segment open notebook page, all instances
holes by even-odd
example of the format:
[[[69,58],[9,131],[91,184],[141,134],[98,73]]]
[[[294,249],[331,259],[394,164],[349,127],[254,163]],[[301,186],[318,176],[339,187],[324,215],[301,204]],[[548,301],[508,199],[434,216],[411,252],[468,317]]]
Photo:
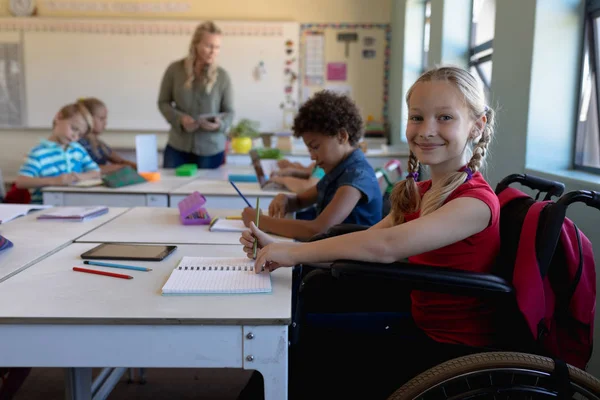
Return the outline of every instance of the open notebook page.
[[[242,232],[250,228],[246,228],[242,220],[227,219],[223,218],[219,218],[210,226],[209,230],[212,232]]]
[[[179,264],[173,271],[162,289],[162,294],[230,294],[253,293],[267,293],[272,291],[270,273],[255,274],[254,269],[254,261],[244,257],[235,258],[227,257],[183,257]]]

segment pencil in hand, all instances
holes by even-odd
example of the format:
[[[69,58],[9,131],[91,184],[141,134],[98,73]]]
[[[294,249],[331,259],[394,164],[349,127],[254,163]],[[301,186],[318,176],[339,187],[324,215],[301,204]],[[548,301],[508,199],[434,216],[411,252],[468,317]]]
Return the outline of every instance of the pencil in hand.
[[[255,223],[257,230],[259,227],[259,219],[260,213],[259,202],[260,198],[258,197],[257,196],[256,205],[256,216]],[[255,235],[255,239],[253,247],[253,259],[256,259],[257,255],[258,245],[258,239]]]

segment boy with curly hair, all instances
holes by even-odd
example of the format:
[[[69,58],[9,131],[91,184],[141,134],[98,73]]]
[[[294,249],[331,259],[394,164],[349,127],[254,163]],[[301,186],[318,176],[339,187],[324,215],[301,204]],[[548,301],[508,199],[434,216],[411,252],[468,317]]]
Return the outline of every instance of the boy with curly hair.
[[[364,154],[357,146],[363,134],[363,122],[356,104],[346,96],[327,91],[320,91],[302,105],[294,121],[293,132],[295,137],[301,137],[308,148],[312,160],[325,171],[325,176],[314,186],[300,194],[278,194],[269,205],[269,216],[260,216],[260,226],[262,230],[278,235],[304,241],[317,234],[327,231],[330,227],[342,223],[348,223],[371,226],[379,222],[382,217],[382,195],[373,169],[366,159]],[[287,213],[302,210],[314,205],[318,216],[313,220],[296,220],[283,218]],[[246,207],[241,215],[246,226],[255,220],[257,209]]]

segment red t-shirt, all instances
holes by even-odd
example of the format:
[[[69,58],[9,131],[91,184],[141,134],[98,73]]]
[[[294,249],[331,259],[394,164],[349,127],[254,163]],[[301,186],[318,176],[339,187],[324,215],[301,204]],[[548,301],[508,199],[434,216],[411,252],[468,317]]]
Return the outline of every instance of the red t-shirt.
[[[493,311],[477,298],[420,291],[414,290],[412,294],[412,314],[416,324],[429,336],[439,342],[464,344],[471,346],[485,346],[493,343]],[[499,199],[480,173],[475,173],[472,179],[464,183],[448,196],[446,203],[459,197],[469,197],[481,200],[490,208],[491,218],[488,227],[482,231],[468,238],[436,250],[410,257],[409,262],[477,272],[490,272],[500,247],[499,218],[500,210]],[[431,181],[417,182],[421,195],[431,188]],[[419,218],[420,212],[405,215],[406,222]]]

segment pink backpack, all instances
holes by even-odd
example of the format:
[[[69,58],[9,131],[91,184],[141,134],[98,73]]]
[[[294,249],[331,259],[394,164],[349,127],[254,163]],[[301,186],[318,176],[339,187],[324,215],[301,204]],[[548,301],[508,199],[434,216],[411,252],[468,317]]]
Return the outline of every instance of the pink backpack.
[[[548,356],[562,360],[581,369],[585,369],[592,353],[596,292],[595,262],[591,243],[572,221],[565,217],[567,206],[578,192],[567,193],[556,202],[549,200],[537,201],[515,188],[505,187],[497,192],[501,207],[500,227],[502,240],[502,250],[495,273],[512,283],[515,291],[517,305],[525,320],[528,328],[541,352]],[[599,194],[592,192],[585,192],[592,197],[593,202],[600,202]]]

